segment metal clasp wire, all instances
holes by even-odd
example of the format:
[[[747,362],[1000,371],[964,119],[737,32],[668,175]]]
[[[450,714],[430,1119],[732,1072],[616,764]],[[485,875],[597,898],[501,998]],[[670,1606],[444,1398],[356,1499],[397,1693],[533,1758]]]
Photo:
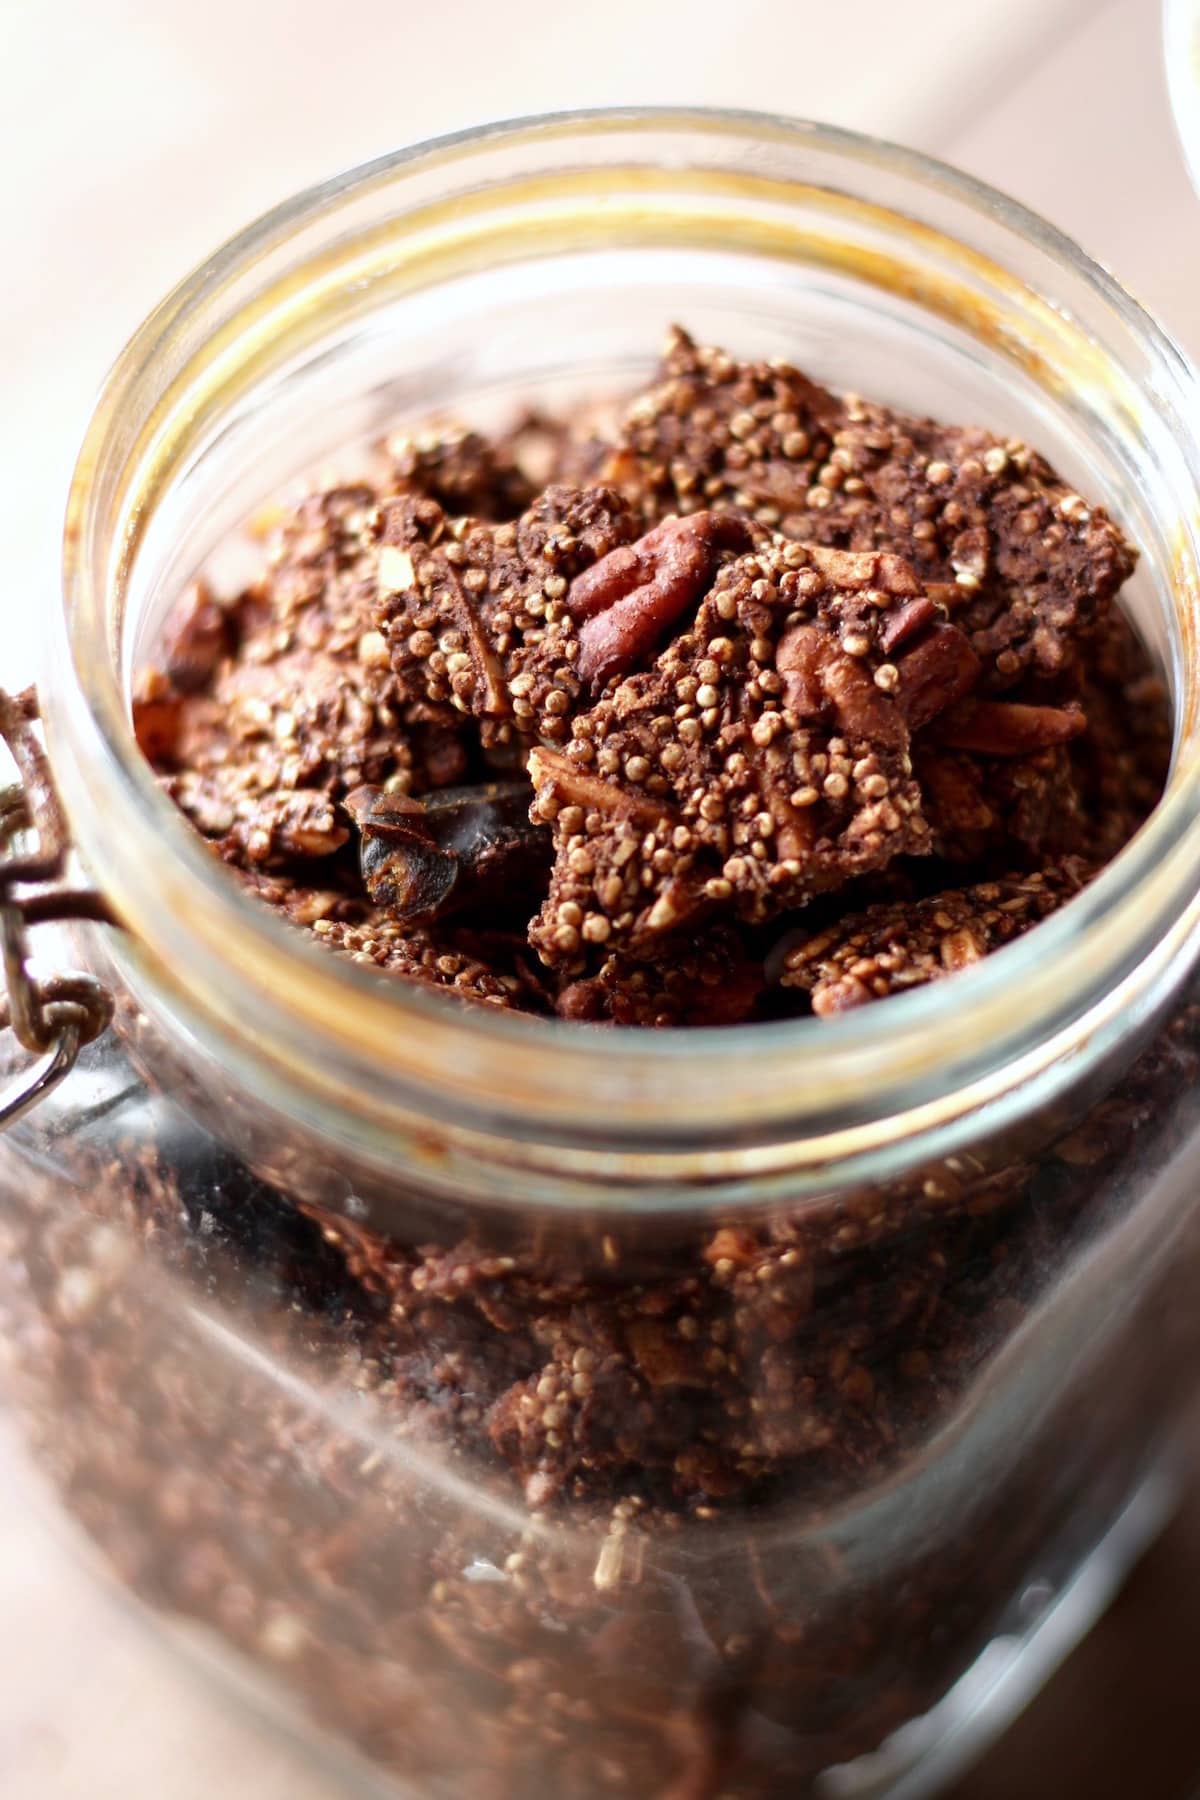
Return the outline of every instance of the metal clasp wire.
[[[81,1049],[107,1029],[114,1010],[110,994],[94,976],[70,970],[35,981],[29,966],[28,931],[42,922],[73,920],[114,921],[108,906],[97,892],[52,885],[63,881],[70,847],[69,831],[44,750],[36,730],[40,710],[33,688],[14,696],[0,689],[0,733],[17,766],[18,782],[0,791],[0,960],[3,966],[5,994],[0,1001],[0,1029],[10,1026],[20,1045],[36,1059],[0,1090],[0,1131],[14,1123],[51,1091],[73,1067]],[[34,843],[20,850],[13,847],[28,832]],[[28,895],[17,891],[30,885],[38,890]]]

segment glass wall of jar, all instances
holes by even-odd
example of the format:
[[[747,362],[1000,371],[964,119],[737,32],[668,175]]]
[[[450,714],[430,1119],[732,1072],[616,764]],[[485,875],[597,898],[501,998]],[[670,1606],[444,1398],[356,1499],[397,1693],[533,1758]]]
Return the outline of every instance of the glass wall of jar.
[[[68,525],[65,621],[44,696],[52,757],[84,863],[123,925],[87,932],[87,957],[116,993],[115,1027],[4,1147],[5,1309],[13,1400],[36,1458],[110,1566],[181,1633],[236,1652],[238,1672],[404,1791],[469,1795],[881,1793],[962,1727],[971,1690],[915,1728],[998,1639],[1027,1639],[1161,1467],[1200,1361],[1193,1312],[1200,1229],[1189,1173],[1200,1018],[1190,1002],[1200,884],[1196,813],[1197,396],[1192,372],[1129,298],[1050,228],[952,171],[879,143],[760,117],[621,113],[496,128],[386,159],[291,202],[214,257],[149,319],[113,371],[81,456]],[[1028,438],[1107,505],[1142,551],[1130,606],[1172,685],[1178,742],[1168,796],[1129,847],[1062,914],[957,979],[841,1019],[662,1033],[611,1032],[454,1007],[331,958],[239,892],[159,791],[128,726],[130,682],[176,593],[198,569],[236,580],[238,524],[317,463],[351,472],[383,425],[445,411],[487,424],[523,402],[563,404],[627,390],[669,320],[744,354],[785,355],[830,383]]]

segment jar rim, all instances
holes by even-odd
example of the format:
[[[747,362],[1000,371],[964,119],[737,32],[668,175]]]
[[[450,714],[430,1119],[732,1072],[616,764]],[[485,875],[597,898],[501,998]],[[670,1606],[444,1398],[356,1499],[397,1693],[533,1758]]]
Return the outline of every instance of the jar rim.
[[[141,325],[114,365],[91,420],[73,479],[64,542],[64,600],[46,699],[51,750],[83,854],[133,933],[132,964],[171,996],[190,1027],[244,1035],[249,1066],[270,1065],[277,1087],[322,1061],[321,1105],[368,1113],[372,1130],[386,1134],[417,1117],[470,1131],[478,1143],[551,1147],[553,1162],[607,1150],[610,1170],[636,1185],[668,1178],[706,1185],[802,1164],[815,1172],[960,1123],[981,1108],[1017,1107],[1029,1081],[1094,1047],[1155,993],[1197,934],[1200,857],[1189,839],[1200,813],[1194,698],[1185,705],[1183,741],[1166,797],[1133,840],[1066,909],[964,974],[842,1017],[663,1032],[618,1031],[447,1004],[443,997],[381,979],[322,949],[240,890],[159,788],[134,739],[117,667],[110,609],[113,563],[100,560],[102,471],[129,470],[129,414],[163,376],[164,348],[201,326],[206,307],[292,238],[360,196],[435,167],[468,171],[488,152],[693,134],[714,145],[739,139],[818,152],[833,167],[881,169],[1034,246],[1048,265],[1070,271],[1129,333],[1179,399],[1181,418],[1200,420],[1200,383],[1184,356],[1130,295],[1062,233],[995,189],[920,153],[846,130],[747,111],[661,107],[551,114],[471,128],[382,156],[288,198],[229,241],[182,282]],[[1200,580],[1195,512],[1179,515],[1174,581],[1186,639],[1195,641]],[[1180,447],[1193,497],[1200,488],[1200,436],[1192,429]],[[153,854],[157,894],[149,896],[135,866]],[[121,820],[122,847],[106,841],[100,818]],[[243,1012],[247,981],[261,1002],[252,1021]]]

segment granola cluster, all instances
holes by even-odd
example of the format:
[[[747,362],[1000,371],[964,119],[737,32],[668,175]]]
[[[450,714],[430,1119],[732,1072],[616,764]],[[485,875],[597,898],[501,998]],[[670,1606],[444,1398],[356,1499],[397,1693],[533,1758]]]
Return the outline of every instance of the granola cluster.
[[[529,415],[500,438],[449,425],[391,437],[384,446],[382,480],[319,489],[282,516],[268,567],[251,589],[223,603],[198,586],[168,629],[161,666],[143,671],[134,705],[140,738],[179,807],[259,894],[332,947],[398,977],[523,1010],[630,1025],[725,1023],[809,1010],[819,1016],[932,979],[1000,946],[1066,900],[1142,823],[1164,783],[1171,730],[1163,688],[1114,601],[1135,560],[1118,527],[1023,444],[830,393],[787,364],[742,362],[673,331],[656,381],[604,429]],[[499,916],[535,977],[470,964],[445,977],[458,952],[448,935]],[[882,878],[920,891],[918,914],[868,891]],[[971,938],[971,955],[946,952],[940,918]]]

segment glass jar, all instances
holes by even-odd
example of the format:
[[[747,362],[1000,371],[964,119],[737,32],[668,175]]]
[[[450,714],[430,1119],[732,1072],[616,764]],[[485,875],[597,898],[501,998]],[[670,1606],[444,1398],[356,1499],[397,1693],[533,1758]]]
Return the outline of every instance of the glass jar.
[[[390,1791],[465,1796],[913,1794],[943,1774],[1029,1684],[1162,1511],[1174,1433],[1199,1368],[1200,1219],[1189,1157],[1199,1109],[1200,1011],[1190,997],[1200,906],[1197,632],[1200,395],[1191,369],[1135,303],[1069,242],[1004,198],[923,157],[844,133],[752,115],[662,111],[551,118],[472,132],[381,160],[285,204],[209,260],[143,325],[112,373],[87,436],[69,506],[63,616],[43,692],[51,757],[81,858],[121,925],[79,929],[81,952],[115,997],[114,1026],[3,1143],[4,1319],[12,1400],[36,1460],[104,1562],[176,1632]],[[319,459],[349,472],[383,425],[444,410],[486,423],[521,401],[560,405],[629,387],[671,319],[744,355],[784,354],[832,385],[1026,437],[1113,511],[1142,551],[1129,605],[1170,680],[1177,726],[1170,791],[1136,839],[1069,908],[958,979],[837,1019],[642,1035],[459,1008],[333,958],[240,892],[158,790],[129,730],[129,685],[173,597],[198,569],[236,580],[233,529]]]

